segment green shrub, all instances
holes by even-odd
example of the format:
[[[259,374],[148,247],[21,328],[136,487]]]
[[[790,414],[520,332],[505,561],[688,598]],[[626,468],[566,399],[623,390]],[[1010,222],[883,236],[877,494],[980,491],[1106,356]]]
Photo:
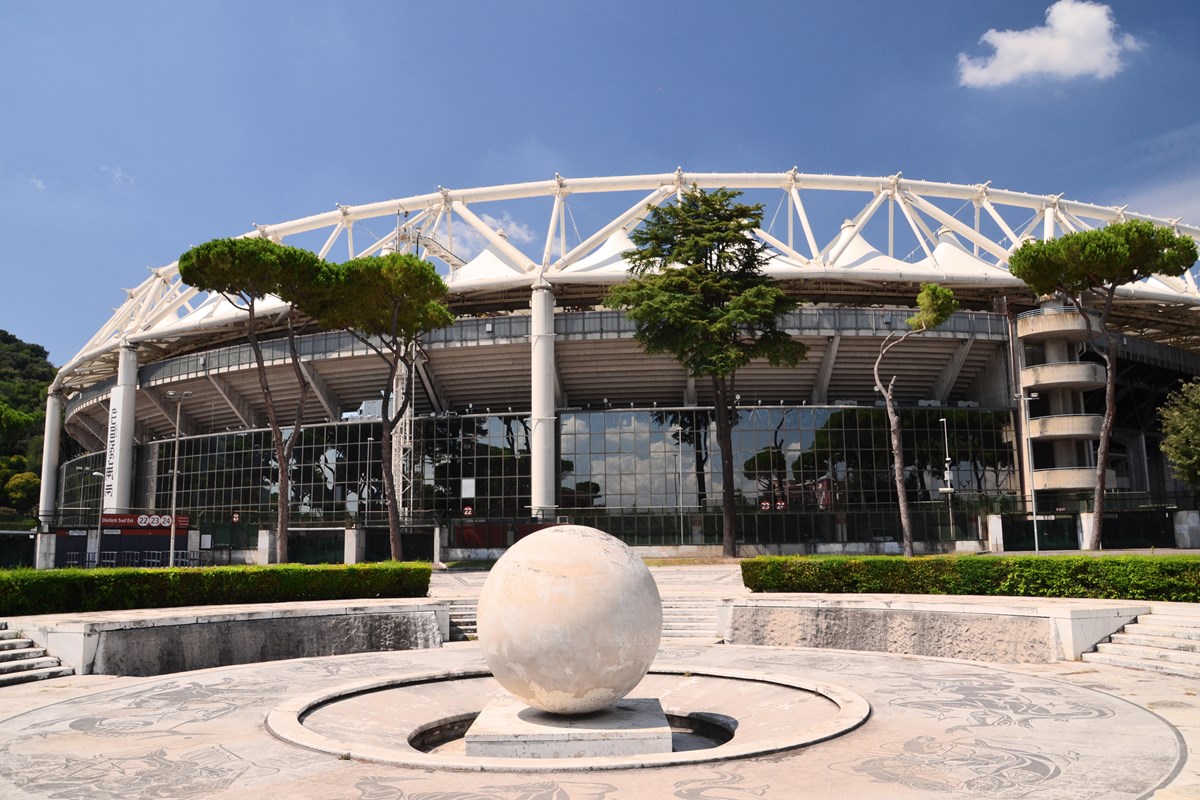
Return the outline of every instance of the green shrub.
[[[0,616],[200,605],[280,602],[311,600],[416,597],[426,597],[431,575],[430,564],[385,562],[355,565],[310,565],[288,564],[263,567],[243,566],[162,569],[122,568],[36,570],[24,569],[0,572]]]
[[[765,556],[742,561],[743,582],[754,592],[944,594],[1129,599],[1167,601],[1200,602],[1200,556],[988,556],[968,555],[926,557],[909,559],[893,556],[842,557]]]

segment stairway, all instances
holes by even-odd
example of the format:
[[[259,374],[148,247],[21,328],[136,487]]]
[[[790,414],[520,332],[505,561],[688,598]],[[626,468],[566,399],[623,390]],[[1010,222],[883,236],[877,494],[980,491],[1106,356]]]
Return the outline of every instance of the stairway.
[[[0,622],[0,687],[51,678],[73,675],[75,671],[72,667],[62,665],[60,659],[47,655],[44,648],[37,647],[33,641],[22,637],[18,631],[9,631],[6,622]]]
[[[1135,622],[1125,626],[1121,632],[1112,635],[1109,642],[1099,644],[1093,652],[1082,654],[1082,661],[1127,667],[1160,673],[1200,679],[1200,607],[1172,606],[1170,610],[1140,615]]]
[[[476,598],[457,598],[449,600],[449,640],[453,642],[475,640],[477,631],[476,620],[478,602]]]
[[[698,638],[713,639],[717,637],[716,607],[718,603],[711,598],[697,597],[669,597],[663,599],[663,638]],[[477,599],[472,598],[456,598],[448,600],[450,642],[474,640],[476,636]]]
[[[681,597],[663,597],[663,621],[662,638],[697,638],[714,639],[718,636],[717,627],[717,601],[709,597]]]

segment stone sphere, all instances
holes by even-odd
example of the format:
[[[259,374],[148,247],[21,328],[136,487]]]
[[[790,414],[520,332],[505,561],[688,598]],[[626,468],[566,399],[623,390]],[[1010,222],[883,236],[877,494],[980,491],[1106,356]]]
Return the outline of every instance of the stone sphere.
[[[487,666],[505,689],[534,708],[557,714],[580,714],[607,707],[627,695],[645,676],[657,652],[661,635],[662,607],[658,588],[645,564],[623,542],[602,531],[585,526],[561,525],[534,532],[508,549],[491,570],[480,595],[477,616],[478,637]]]

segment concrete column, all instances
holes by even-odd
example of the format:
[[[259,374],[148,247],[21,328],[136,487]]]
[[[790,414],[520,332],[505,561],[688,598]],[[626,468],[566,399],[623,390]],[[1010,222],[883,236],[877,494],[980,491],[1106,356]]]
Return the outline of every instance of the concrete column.
[[[1079,513],[1078,529],[1079,545],[1081,550],[1086,549],[1084,545],[1088,540],[1094,521],[1095,516],[1093,512],[1083,512]]]
[[[441,557],[443,546],[444,529],[442,524],[435,525],[433,536],[433,569],[446,569],[446,565],[443,562]]]
[[[415,397],[410,402],[406,412],[398,421],[392,431],[392,468],[394,476],[397,508],[402,519],[407,517],[413,511],[409,506],[411,499],[409,488],[409,475],[405,467],[413,446],[414,411]],[[392,404],[382,413],[393,415],[402,402],[409,383],[408,369],[402,361],[397,368],[395,384],[393,385]],[[382,484],[383,478],[382,473],[380,479]]]
[[[1200,548],[1200,511],[1193,510],[1175,511],[1173,517],[1175,537],[1175,547],[1183,549]]]
[[[35,568],[39,570],[53,569],[55,565],[56,551],[56,535],[52,532],[39,532],[36,537]]]
[[[90,563],[98,566],[99,562],[99,555],[101,544],[101,538],[102,534],[100,530],[88,530],[86,545],[85,564]]]
[[[365,560],[366,550],[366,530],[358,527],[349,527],[345,529],[344,548],[344,564],[356,564],[361,563]]]
[[[555,411],[555,386],[554,325],[555,299],[548,284],[540,281],[533,289],[531,300],[531,493],[530,503],[532,516],[544,519],[553,519],[557,509],[555,500],[558,470],[556,462],[557,429]]]
[[[988,541],[988,548],[990,552],[1005,552],[1002,518],[1000,515],[991,514],[986,516],[986,521]]]
[[[274,528],[270,529],[260,529],[258,532],[258,540],[257,549],[254,560],[254,564],[265,566],[275,562],[277,534]]]
[[[119,354],[117,382],[111,392],[110,399],[104,485],[102,497],[103,507],[106,512],[126,511],[130,508],[132,484],[134,469],[134,436],[138,363],[136,348],[122,345]]]
[[[55,390],[48,395],[46,403],[46,415],[44,430],[39,507],[40,530],[44,532],[49,531],[57,512],[59,458],[63,410],[63,395]]]

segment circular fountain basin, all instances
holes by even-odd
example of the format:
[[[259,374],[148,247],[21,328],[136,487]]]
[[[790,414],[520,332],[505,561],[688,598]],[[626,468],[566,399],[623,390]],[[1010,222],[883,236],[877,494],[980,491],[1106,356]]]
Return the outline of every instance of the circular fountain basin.
[[[309,749],[363,761],[429,769],[530,772],[611,769],[688,764],[754,756],[803,747],[839,736],[860,726],[870,715],[870,705],[860,695],[843,687],[791,675],[758,674],[676,666],[651,671],[629,696],[659,698],[672,729],[672,752],[621,756],[529,759],[467,756],[462,738],[467,728],[489,701],[504,694],[504,689],[487,670],[426,672],[401,678],[364,680],[293,698],[275,708],[268,716],[267,727],[278,738]]]

